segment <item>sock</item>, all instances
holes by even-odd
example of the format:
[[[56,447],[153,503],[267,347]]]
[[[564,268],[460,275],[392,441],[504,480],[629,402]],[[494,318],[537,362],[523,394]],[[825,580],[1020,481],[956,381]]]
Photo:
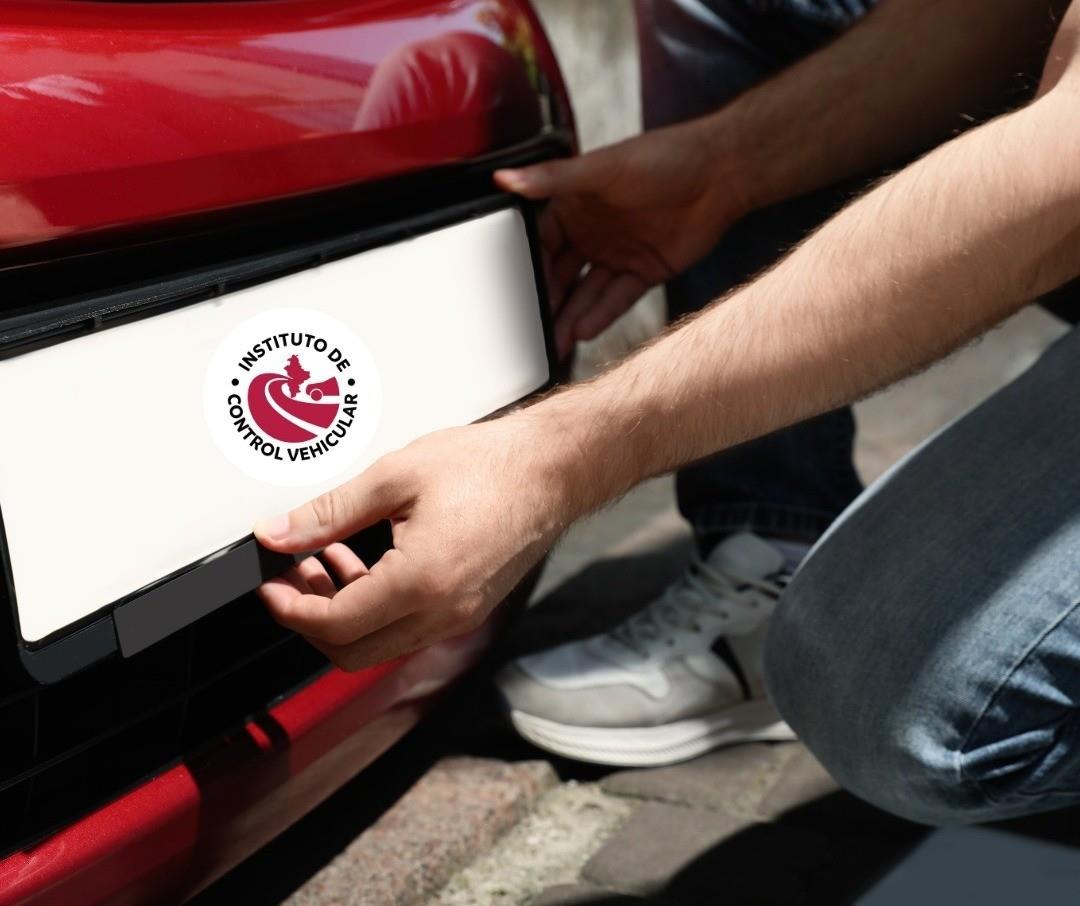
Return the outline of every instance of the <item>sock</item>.
[[[775,548],[785,559],[785,571],[793,573],[810,550],[811,545],[788,540],[766,538],[769,544]]]

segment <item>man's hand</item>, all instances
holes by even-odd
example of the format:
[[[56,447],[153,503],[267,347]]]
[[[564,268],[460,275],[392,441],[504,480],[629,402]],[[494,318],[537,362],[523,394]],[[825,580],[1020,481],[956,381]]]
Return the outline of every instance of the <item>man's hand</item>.
[[[610,324],[650,287],[669,279],[705,255],[737,219],[760,207],[879,169],[936,144],[990,109],[999,109],[1042,61],[1060,14],[1069,0],[1029,0],[985,5],[973,30],[971,0],[883,0],[869,15],[832,43],[703,118],[657,131],[575,158],[495,174],[501,188],[535,199],[552,199],[541,223],[560,355],[568,354],[576,340],[590,339]]]
[[[525,169],[497,171],[495,178],[500,187],[533,199],[551,199],[539,222],[552,307],[556,320],[556,344],[561,358],[567,356],[576,341],[594,338],[653,286],[668,280],[704,256],[732,223],[748,211],[747,203],[735,190],[715,146],[709,143],[703,120],[654,131],[575,158],[542,163]]]
[[[570,494],[564,490],[563,473],[544,452],[554,448],[527,412],[487,423],[435,433],[385,457],[355,479],[284,515],[255,526],[256,538],[269,549],[294,553],[321,548],[330,572],[313,556],[258,589],[261,597],[277,621],[303,635],[342,669],[358,670],[477,628],[551,545],[570,519]],[[392,522],[394,546],[369,570],[349,548],[336,542],[384,519]]]

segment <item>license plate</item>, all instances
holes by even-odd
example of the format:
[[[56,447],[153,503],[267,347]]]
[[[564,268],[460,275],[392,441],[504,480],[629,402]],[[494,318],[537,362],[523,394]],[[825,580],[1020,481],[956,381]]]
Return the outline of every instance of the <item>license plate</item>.
[[[290,508],[355,475],[381,455],[435,429],[469,423],[520,399],[549,382],[549,361],[530,245],[522,211],[508,208],[217,297],[0,360],[0,407],[6,427],[0,462],[0,501],[18,629],[24,643],[40,643],[241,541],[256,520]],[[181,609],[187,605],[174,596],[161,605]]]

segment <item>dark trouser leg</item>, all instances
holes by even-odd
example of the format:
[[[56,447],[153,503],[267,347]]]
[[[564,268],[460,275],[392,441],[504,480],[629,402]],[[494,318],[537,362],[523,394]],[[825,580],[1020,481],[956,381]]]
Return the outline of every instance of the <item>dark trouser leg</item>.
[[[850,22],[870,3],[817,3],[810,12],[802,2],[760,4],[733,0],[639,0],[638,9],[642,62],[643,110],[646,129],[708,113],[818,45]],[[845,408],[728,451],[680,472],[677,479],[678,504],[704,545],[725,534],[742,529],[813,540],[862,490],[851,460],[855,429],[851,411]],[[848,199],[855,187],[846,185],[758,212],[737,225],[705,259],[666,286],[671,320],[698,309],[768,266]]]

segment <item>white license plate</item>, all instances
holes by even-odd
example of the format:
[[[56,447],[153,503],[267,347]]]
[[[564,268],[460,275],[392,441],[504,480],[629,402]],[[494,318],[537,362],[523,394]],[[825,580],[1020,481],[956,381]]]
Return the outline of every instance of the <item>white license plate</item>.
[[[0,500],[21,638],[35,643],[248,535],[255,520],[288,509],[359,472],[381,455],[431,430],[469,423],[519,399],[549,381],[549,368],[529,244],[521,212],[507,209],[222,296],[0,361],[0,408],[6,428],[0,455]]]

